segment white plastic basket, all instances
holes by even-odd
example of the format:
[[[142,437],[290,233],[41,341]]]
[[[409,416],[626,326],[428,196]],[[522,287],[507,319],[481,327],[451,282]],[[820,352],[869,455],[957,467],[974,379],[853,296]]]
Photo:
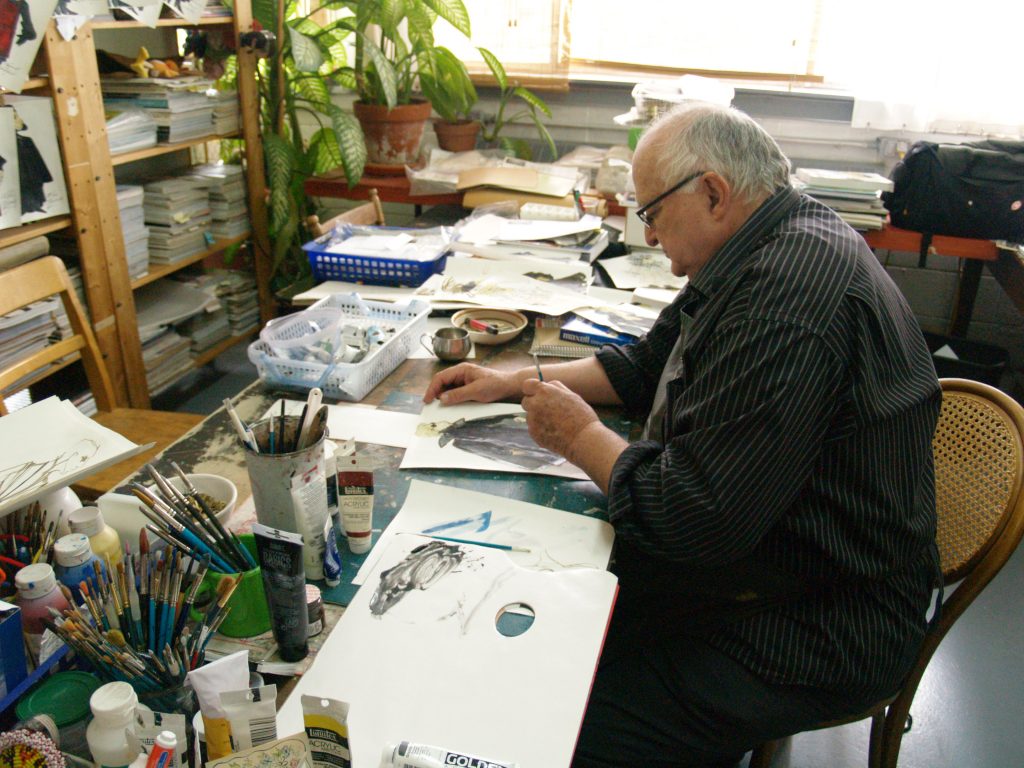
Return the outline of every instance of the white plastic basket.
[[[258,340],[248,346],[248,358],[256,367],[262,381],[269,385],[303,391],[319,386],[327,397],[348,401],[360,401],[379,383],[406,359],[425,330],[430,309],[429,302],[416,299],[396,304],[363,300],[357,293],[333,295],[319,301],[308,309],[341,308],[346,322],[364,322],[394,327],[395,331],[385,343],[371,349],[366,358],[356,363],[334,363],[329,365],[311,361],[288,359],[275,355],[272,348],[275,338],[274,324],[268,324]],[[285,333],[295,324],[276,324]]]

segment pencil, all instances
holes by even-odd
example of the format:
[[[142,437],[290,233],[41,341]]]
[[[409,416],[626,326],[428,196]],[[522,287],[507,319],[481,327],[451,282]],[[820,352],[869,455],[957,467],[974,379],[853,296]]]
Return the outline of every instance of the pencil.
[[[491,542],[470,540],[440,536],[431,536],[433,538],[444,541],[455,543],[474,545],[507,551],[520,552],[531,552],[529,548],[515,546]]]
[[[533,356],[537,374],[539,381],[543,382],[544,380],[540,364],[536,353]]]

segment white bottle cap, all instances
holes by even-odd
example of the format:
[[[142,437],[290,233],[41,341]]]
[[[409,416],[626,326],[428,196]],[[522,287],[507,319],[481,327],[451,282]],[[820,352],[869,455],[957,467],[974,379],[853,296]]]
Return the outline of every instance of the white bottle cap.
[[[58,539],[54,545],[54,552],[57,563],[64,567],[72,567],[87,562],[93,555],[88,536],[81,533],[70,533]]]
[[[91,506],[87,506],[71,512],[68,518],[70,528],[72,532],[84,534],[90,538],[100,533],[105,528],[105,522],[101,512],[98,507]]]
[[[394,764],[394,758],[397,747],[397,744],[387,744],[383,749],[380,764],[380,768],[391,768]]]
[[[105,684],[96,689],[90,697],[90,707],[95,718],[102,721],[115,722],[126,720],[132,716],[138,703],[138,698],[135,691],[129,683],[117,681]]]
[[[159,732],[159,733],[155,741],[156,746],[169,750],[175,750],[177,747],[177,736],[173,731],[166,730]]]
[[[369,551],[372,545],[372,533],[364,536],[357,536],[347,535],[347,540],[350,551],[355,554],[361,554]]]
[[[56,586],[56,578],[52,566],[46,563],[29,564],[21,569],[15,574],[15,583],[20,597],[27,600],[42,597],[50,593]]]

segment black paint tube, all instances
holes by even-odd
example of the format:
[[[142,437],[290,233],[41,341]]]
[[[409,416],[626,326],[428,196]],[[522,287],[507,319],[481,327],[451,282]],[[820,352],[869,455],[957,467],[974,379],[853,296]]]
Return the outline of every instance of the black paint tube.
[[[305,595],[305,574],[303,564],[303,538],[298,534],[279,530],[255,522],[252,527],[265,591],[270,610],[273,634],[281,658],[288,663],[304,659],[308,653],[307,636],[307,611]]]

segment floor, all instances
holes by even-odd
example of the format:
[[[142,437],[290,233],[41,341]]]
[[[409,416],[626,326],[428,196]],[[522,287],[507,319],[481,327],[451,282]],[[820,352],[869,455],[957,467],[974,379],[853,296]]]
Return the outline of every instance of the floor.
[[[1024,704],[1024,550],[1020,548],[949,633],[926,671],[912,709],[913,729],[904,736],[899,765],[903,768],[1011,768],[1024,765],[1024,740],[1021,723]],[[233,396],[255,378],[255,368],[247,361],[244,344],[238,345],[164,395],[154,407],[208,414],[220,406],[223,398]],[[801,734],[787,741],[776,755],[773,764],[777,768],[862,768],[867,765],[868,727],[867,721],[841,728]]]

